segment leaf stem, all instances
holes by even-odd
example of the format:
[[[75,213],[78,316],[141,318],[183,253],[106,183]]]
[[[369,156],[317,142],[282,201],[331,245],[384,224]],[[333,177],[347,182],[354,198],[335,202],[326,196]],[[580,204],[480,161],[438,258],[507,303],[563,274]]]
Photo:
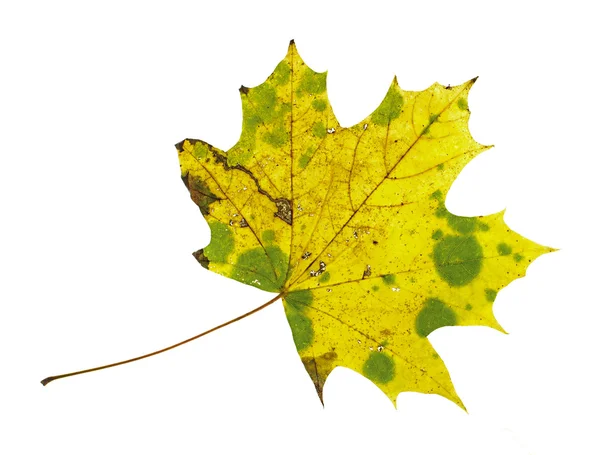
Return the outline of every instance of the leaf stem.
[[[240,320],[241,320],[269,306],[283,296],[282,292],[272,299],[248,312],[199,334],[178,343],[151,353],[126,360],[89,369],[48,377],[42,380],[41,384],[45,386],[52,381],[63,378],[92,372],[110,368],[144,359],[153,356],[160,354],[195,340]]]

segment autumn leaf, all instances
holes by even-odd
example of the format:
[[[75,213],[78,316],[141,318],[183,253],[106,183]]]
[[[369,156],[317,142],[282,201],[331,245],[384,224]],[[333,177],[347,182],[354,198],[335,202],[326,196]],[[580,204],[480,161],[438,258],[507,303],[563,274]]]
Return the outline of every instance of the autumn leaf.
[[[466,163],[490,147],[476,143],[468,131],[468,93],[476,79],[455,87],[436,84],[421,92],[402,91],[395,78],[381,104],[372,114],[351,128],[340,127],[327,98],[326,73],[316,73],[302,61],[292,40],[287,54],[264,83],[253,88],[240,87],[244,123],[239,141],[226,153],[201,140],[187,139],[177,145],[183,180],[212,230],[210,244],[193,254],[204,268],[282,297],[295,346],[322,402],[324,382],[336,366],[349,367],[374,382],[394,403],[400,392],[410,391],[439,394],[464,407],[454,388],[446,367],[426,337],[439,327],[479,325],[502,330],[491,309],[498,292],[515,279],[523,276],[528,265],[537,257],[553,250],[533,243],[507,227],[502,213],[467,218],[450,213],[444,204],[448,190]]]

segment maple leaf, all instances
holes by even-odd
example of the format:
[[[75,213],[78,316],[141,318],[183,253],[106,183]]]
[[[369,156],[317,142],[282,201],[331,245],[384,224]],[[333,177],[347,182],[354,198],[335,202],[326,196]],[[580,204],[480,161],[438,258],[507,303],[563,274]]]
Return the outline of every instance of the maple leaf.
[[[286,56],[264,83],[253,88],[240,87],[244,123],[239,141],[226,153],[201,140],[187,139],[177,145],[183,180],[212,230],[210,244],[193,254],[204,268],[260,289],[280,294],[298,353],[322,402],[324,381],[336,366],[349,367],[371,380],[394,402],[401,391],[439,394],[464,407],[454,388],[445,365],[426,336],[442,326],[482,325],[502,330],[491,310],[498,291],[525,273],[527,266],[537,257],[552,250],[524,238],[506,226],[502,213],[476,217],[452,215],[445,206],[446,193],[466,163],[489,147],[477,143],[469,134],[467,95],[475,79],[455,87],[436,84],[421,92],[402,91],[395,78],[379,108],[361,122],[347,129],[338,125],[326,93],[326,73],[316,73],[302,61],[292,40]]]

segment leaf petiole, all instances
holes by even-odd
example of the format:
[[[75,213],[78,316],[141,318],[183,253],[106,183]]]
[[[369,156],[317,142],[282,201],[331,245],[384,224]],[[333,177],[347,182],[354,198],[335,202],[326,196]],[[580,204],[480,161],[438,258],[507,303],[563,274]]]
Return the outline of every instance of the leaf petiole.
[[[258,307],[250,311],[199,334],[180,342],[165,348],[140,356],[126,360],[93,368],[78,371],[54,376],[47,377],[41,381],[41,385],[45,386],[52,381],[63,378],[92,372],[110,368],[144,359],[153,356],[160,354],[195,340],[220,329],[233,323],[243,319],[269,306],[284,296],[282,292],[272,299]]]

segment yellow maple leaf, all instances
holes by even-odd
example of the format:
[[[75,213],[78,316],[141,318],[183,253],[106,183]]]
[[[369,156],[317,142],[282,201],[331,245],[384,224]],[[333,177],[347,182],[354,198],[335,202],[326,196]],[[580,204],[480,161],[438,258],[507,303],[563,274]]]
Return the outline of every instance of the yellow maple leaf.
[[[402,91],[395,78],[381,104],[369,117],[349,128],[339,127],[326,93],[326,73],[315,73],[302,61],[292,40],[287,54],[266,82],[254,88],[242,87],[243,127],[239,142],[225,153],[202,141],[187,139],[178,145],[183,179],[210,226],[212,236],[210,245],[194,254],[201,264],[210,270],[261,289],[279,293],[283,300],[295,345],[322,401],[324,381],[336,366],[349,367],[373,381],[394,402],[401,391],[439,394],[464,407],[455,391],[447,369],[426,337],[434,330],[442,326],[481,325],[501,330],[491,308],[498,291],[520,276],[537,256],[553,250],[532,242],[506,227],[502,213],[476,217],[459,217],[447,211],[444,201],[452,182],[471,159],[490,147],[476,143],[468,131],[468,93],[475,79],[455,87],[436,84],[421,92]]]

